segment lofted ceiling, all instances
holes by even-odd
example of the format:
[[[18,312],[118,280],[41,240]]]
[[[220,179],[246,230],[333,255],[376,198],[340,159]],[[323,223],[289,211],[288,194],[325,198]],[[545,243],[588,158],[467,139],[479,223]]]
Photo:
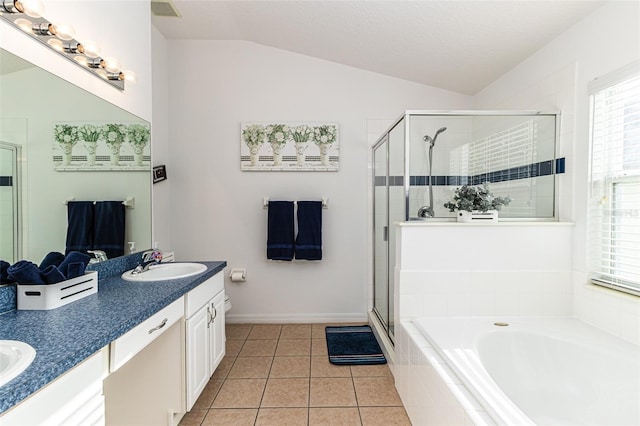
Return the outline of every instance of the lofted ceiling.
[[[245,40],[420,83],[471,95],[481,90],[602,4],[603,0],[386,0],[352,0],[241,0],[229,1],[207,0],[172,0],[182,17],[153,17],[154,26],[168,39]]]

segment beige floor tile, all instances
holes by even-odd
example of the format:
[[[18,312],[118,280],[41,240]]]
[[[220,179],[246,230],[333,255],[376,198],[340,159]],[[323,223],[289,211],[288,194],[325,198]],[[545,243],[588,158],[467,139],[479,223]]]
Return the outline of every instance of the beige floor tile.
[[[356,390],[356,394],[359,406],[403,406],[395,388],[393,378],[387,377],[360,377],[358,378],[353,378],[354,385]]]
[[[291,356],[285,357],[274,357],[271,369],[269,374],[269,378],[290,378],[301,377],[308,378],[310,375],[310,356],[303,357]]]
[[[270,378],[267,383],[262,400],[261,407],[308,407],[309,401],[309,378],[296,378],[274,379]]]
[[[277,339],[279,338],[282,326],[278,324],[261,324],[253,326],[253,327],[247,338],[248,339]]]
[[[212,408],[258,408],[263,394],[266,383],[266,379],[229,379],[224,382],[213,403]]]
[[[273,358],[271,357],[237,357],[236,360],[226,378],[268,378]]]
[[[328,408],[309,408],[309,426],[357,426],[361,425],[359,412],[357,407],[337,408],[332,407]]]
[[[311,377],[351,377],[351,371],[348,365],[335,365],[331,363],[326,355],[324,356],[311,356]]]
[[[242,340],[246,339],[250,332],[253,326],[246,324],[227,324],[225,330],[227,340]]]
[[[310,407],[347,406],[357,406],[353,383],[351,378],[310,378]]]
[[[204,410],[192,409],[190,412],[186,413],[180,421],[179,426],[200,426],[203,420],[208,412],[208,410]]]
[[[238,356],[242,357],[245,356],[274,356],[278,342],[278,340],[246,340]]]
[[[257,409],[210,409],[201,426],[253,426],[257,415]]]
[[[305,406],[304,408],[260,408],[255,425],[258,426],[308,426],[308,410]]]
[[[392,377],[392,374],[388,364],[379,364],[375,365],[354,365],[350,366],[351,372],[352,377]]]
[[[195,403],[193,407],[194,410],[205,409],[209,409],[213,402],[224,381],[219,379],[211,379],[205,387],[197,401]]]
[[[321,355],[328,356],[327,343],[325,338],[319,339],[313,338],[311,341],[311,352],[312,356],[316,356]]]
[[[411,426],[411,423],[405,410],[403,407],[360,407],[360,413],[363,426]]]
[[[311,339],[311,332],[312,328],[311,324],[286,324],[282,326],[280,338],[287,339]]]
[[[309,356],[311,353],[311,339],[279,339],[277,347],[275,354],[277,356]]]
[[[226,343],[225,344],[225,355],[228,356],[237,356],[242,348],[245,342],[245,340],[233,340],[227,339]]]
[[[232,367],[236,359],[236,356],[224,356],[220,363],[214,372],[211,378],[218,379],[225,379]]]

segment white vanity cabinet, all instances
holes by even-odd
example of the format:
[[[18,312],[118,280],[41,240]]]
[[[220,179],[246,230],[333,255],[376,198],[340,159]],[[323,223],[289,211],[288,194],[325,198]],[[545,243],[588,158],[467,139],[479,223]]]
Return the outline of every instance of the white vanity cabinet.
[[[225,344],[224,277],[223,273],[218,273],[194,289],[186,295],[185,315],[186,319],[186,392],[187,412],[191,409],[225,354]]]

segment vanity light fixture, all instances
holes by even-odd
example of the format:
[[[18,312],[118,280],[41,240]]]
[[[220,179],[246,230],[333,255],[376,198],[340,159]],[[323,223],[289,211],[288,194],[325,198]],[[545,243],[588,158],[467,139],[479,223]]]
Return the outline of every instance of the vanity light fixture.
[[[54,24],[43,17],[44,8],[40,0],[0,0],[0,18],[29,34],[37,40],[98,77],[120,90],[124,90],[125,81],[132,82],[136,81],[135,73],[131,71],[123,71],[120,62],[112,57],[101,58],[99,45],[90,39],[83,42],[74,39],[75,33],[74,28],[66,24]]]

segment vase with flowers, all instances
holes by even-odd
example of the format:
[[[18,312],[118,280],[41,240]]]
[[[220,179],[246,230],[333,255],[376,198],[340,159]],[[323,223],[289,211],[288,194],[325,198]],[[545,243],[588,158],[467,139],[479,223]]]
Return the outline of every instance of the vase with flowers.
[[[242,131],[242,136],[245,143],[249,149],[250,153],[250,165],[253,166],[257,165],[258,155],[259,150],[266,138],[264,126],[257,124],[253,124],[245,127]]]
[[[109,147],[111,151],[111,165],[119,165],[120,153],[121,146],[124,142],[126,135],[126,126],[121,124],[116,124],[110,123],[103,126],[103,135],[106,143]]]
[[[59,144],[63,151],[63,165],[67,166],[71,164],[71,161],[73,148],[77,143],[79,139],[78,128],[76,126],[65,124],[56,124],[54,127],[54,135],[55,141]]]
[[[307,125],[299,125],[291,128],[291,138],[293,139],[296,151],[296,166],[303,166],[305,161],[304,160],[304,152],[308,147],[308,142],[313,139],[314,132],[313,128]]]
[[[135,164],[138,166],[142,166],[143,160],[143,153],[145,146],[149,143],[150,135],[150,131],[148,127],[144,125],[140,124],[131,124],[126,127],[126,131],[128,143],[130,144],[134,151],[135,157]]]
[[[497,221],[498,217],[498,211],[504,206],[508,205],[511,201],[510,196],[502,197],[493,195],[489,188],[488,183],[481,185],[474,186],[468,185],[464,185],[454,191],[453,199],[444,204],[444,207],[449,209],[450,212],[458,212],[457,216],[458,222],[489,221]]]
[[[273,154],[273,166],[279,166],[282,164],[282,155],[281,151],[282,149],[290,138],[290,130],[288,126],[284,124],[273,124],[267,126],[265,130],[266,137],[268,142],[271,146]]]
[[[328,153],[331,146],[336,140],[337,134],[337,129],[335,125],[322,125],[320,126],[315,126],[313,138],[320,151],[320,155],[321,165],[328,165]]]
[[[88,152],[88,166],[95,166],[97,144],[99,139],[101,139],[102,135],[101,127],[95,125],[89,124],[85,124],[78,127],[79,140],[84,142],[84,146]]]

